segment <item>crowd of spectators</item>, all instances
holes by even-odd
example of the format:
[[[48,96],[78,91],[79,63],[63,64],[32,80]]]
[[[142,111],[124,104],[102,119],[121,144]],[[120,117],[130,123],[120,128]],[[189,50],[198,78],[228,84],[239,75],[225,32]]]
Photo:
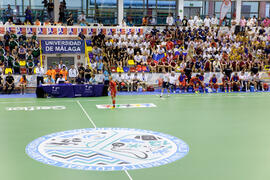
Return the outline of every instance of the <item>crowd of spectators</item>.
[[[220,72],[226,75],[230,79],[233,72],[252,72],[255,76],[261,71],[270,66],[270,37],[269,29],[270,21],[267,17],[263,20],[255,17],[246,19],[243,16],[239,22],[235,18],[230,22],[231,26],[224,28],[220,26],[220,22],[215,16],[211,17],[208,16],[203,20],[198,16],[180,19],[178,16],[175,20],[170,14],[167,19],[167,24],[166,28],[157,28],[155,26],[149,31],[144,32],[144,34],[132,32],[128,34],[118,33],[113,32],[111,35],[98,34],[94,34],[90,37],[92,50],[89,54],[90,62],[86,67],[82,65],[74,67],[50,67],[46,73],[50,82],[58,83],[64,81],[74,83],[103,83],[108,80],[108,75],[112,72],[142,72],[142,71],[155,73],[168,72],[184,72],[187,77],[187,83],[191,78],[191,73]],[[34,34],[32,38],[27,39],[25,35],[18,37],[12,32],[8,32],[4,37],[4,41],[0,42],[0,73],[6,68],[12,68],[14,73],[20,73],[18,66],[21,61],[25,61],[27,70],[29,74],[33,73],[34,68],[38,63],[40,50]],[[125,84],[128,90],[133,89],[134,79],[129,80],[124,78],[125,82],[120,84]],[[85,20],[85,15],[81,14],[78,19],[82,24]],[[102,78],[98,80],[95,78],[95,74],[102,74]],[[72,26],[72,14],[68,20]],[[146,16],[144,22],[148,23],[148,19]],[[127,25],[123,19],[122,26]],[[37,18],[36,23],[41,25]],[[11,23],[11,17],[7,23]]]

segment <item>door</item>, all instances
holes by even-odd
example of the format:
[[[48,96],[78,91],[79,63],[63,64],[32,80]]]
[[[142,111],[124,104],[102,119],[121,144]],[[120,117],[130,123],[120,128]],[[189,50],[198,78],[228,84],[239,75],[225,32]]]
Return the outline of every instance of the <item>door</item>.
[[[49,66],[52,66],[54,68],[59,64],[62,59],[63,63],[64,64],[65,64],[68,69],[69,69],[71,65],[74,65],[74,57],[47,57],[47,70]]]
[[[187,16],[185,17],[190,18],[190,16],[194,17],[195,15],[200,14],[200,9],[202,8],[198,7],[184,7],[184,16]]]

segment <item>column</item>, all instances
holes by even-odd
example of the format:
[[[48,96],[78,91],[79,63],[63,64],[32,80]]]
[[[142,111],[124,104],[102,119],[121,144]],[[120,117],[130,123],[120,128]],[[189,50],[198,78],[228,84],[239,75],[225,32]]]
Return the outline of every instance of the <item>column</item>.
[[[59,13],[60,1],[58,0],[54,0],[54,21],[57,22],[58,22],[59,18]]]
[[[261,18],[265,18],[266,16],[266,2],[264,1],[260,1],[259,4],[259,15]]]
[[[184,0],[176,0],[176,16],[180,16],[180,19],[183,19],[184,17]]]
[[[208,14],[211,18],[213,16],[215,12],[214,13],[215,2],[213,1],[209,1],[208,12]]]
[[[117,8],[118,6],[117,13],[118,11],[117,16],[117,23],[120,25],[124,17],[123,18],[124,12],[124,2],[123,1],[125,0],[117,0]]]
[[[242,4],[242,0],[236,0],[236,20],[239,21],[240,21],[241,17],[241,10]]]

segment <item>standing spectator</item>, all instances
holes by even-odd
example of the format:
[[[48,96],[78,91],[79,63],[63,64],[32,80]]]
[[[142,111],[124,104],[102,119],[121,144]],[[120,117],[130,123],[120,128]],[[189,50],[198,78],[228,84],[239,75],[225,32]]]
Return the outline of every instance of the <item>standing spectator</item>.
[[[64,68],[63,67],[67,66],[65,64],[64,65],[62,60],[61,59],[58,66],[58,70],[59,68],[60,70]]]
[[[51,22],[53,22],[54,14],[54,5],[53,0],[49,0],[48,5],[47,3],[47,7],[48,17]]]
[[[71,65],[71,69],[69,69],[69,74],[68,72],[69,78],[69,82],[73,84],[75,83],[76,79],[77,75],[78,77],[78,72],[75,68],[74,65]]]
[[[150,24],[152,25],[156,25],[156,18],[152,16],[151,16],[149,20]]]
[[[212,27],[216,27],[218,24],[218,20],[215,14],[214,14],[212,18],[211,19],[211,25]]]
[[[6,80],[5,87],[5,91],[7,94],[11,94],[11,93],[14,89],[15,85],[14,84],[14,78],[11,74],[11,72],[8,72],[8,75],[6,77],[5,82]]]
[[[182,21],[182,24],[185,28],[188,24],[188,21],[186,17],[185,15]]]
[[[27,9],[25,11],[25,22],[29,21],[31,24],[32,25],[33,24],[32,21],[32,12],[29,5],[28,7],[27,5]]]
[[[63,69],[60,70],[60,76],[61,74],[64,78],[66,82],[67,81],[68,71],[66,70],[66,66],[63,66]]]
[[[210,27],[211,21],[211,20],[208,15],[207,15],[205,19],[204,20],[204,26]]]
[[[59,12],[59,20],[57,21],[61,22],[64,22],[65,20],[65,16],[66,4],[65,0],[61,2],[60,1]]]
[[[122,27],[126,27],[127,26],[125,21],[124,18],[121,22],[120,26]]]
[[[69,26],[73,26],[74,21],[73,16],[73,15],[74,14],[70,13],[68,18],[67,21],[67,25]]]
[[[89,66],[90,65],[86,65],[85,74],[85,78],[86,82],[90,82],[89,81],[91,77],[91,74],[92,72]]]
[[[23,76],[20,78],[19,86],[20,84],[20,94],[23,95],[25,94],[25,90],[27,85],[27,80],[25,75],[21,75]]]
[[[86,14],[85,16],[84,11],[82,11],[82,12],[78,17],[78,22],[80,25],[81,21],[86,20]]]
[[[195,26],[194,25],[194,21],[192,16],[190,16],[190,19],[188,21],[188,25],[191,27]]]
[[[181,21],[180,16],[176,16],[178,17],[175,19],[175,24],[177,27],[181,26]]]
[[[8,4],[8,8],[6,10],[5,8],[4,15],[4,21],[8,21],[10,19],[11,22],[13,22],[13,8],[12,10],[10,4]]]
[[[37,65],[36,71],[37,79],[37,86],[39,86],[41,82],[41,84],[44,84],[44,79],[43,74],[44,76],[44,70],[41,66],[39,62]]]
[[[166,19],[166,24],[170,26],[172,26],[174,22],[174,20],[172,16],[172,13],[169,13],[168,17]]]
[[[245,17],[243,15],[240,21],[240,24],[241,32],[244,32],[245,31],[246,21]]]

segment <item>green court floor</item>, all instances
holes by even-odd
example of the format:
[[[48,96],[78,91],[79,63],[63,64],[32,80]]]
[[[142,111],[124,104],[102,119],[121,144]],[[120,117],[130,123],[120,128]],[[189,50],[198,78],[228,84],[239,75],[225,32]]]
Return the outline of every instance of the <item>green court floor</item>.
[[[128,171],[133,180],[251,180],[265,180],[270,179],[270,93],[255,93],[251,94],[245,93],[229,94],[199,94],[173,95],[169,97],[160,98],[154,95],[136,96],[117,96],[117,103],[125,104],[136,103],[153,103],[158,107],[148,108],[118,109],[97,109],[96,104],[107,104],[111,102],[109,97],[64,99],[36,99],[32,98],[16,99],[0,99],[0,139],[1,143],[0,154],[0,180],[7,180],[124,180],[130,180],[125,171],[114,171],[108,172],[76,170],[46,165],[30,158],[25,152],[26,145],[38,137],[61,131],[94,127],[76,101],[79,101],[97,127],[113,127],[143,129],[155,131],[171,135],[180,138],[188,144],[190,149],[188,154],[183,158],[169,164],[157,167]],[[66,109],[57,111],[53,110],[13,111],[6,109],[14,107],[28,107],[31,106],[65,106]]]

